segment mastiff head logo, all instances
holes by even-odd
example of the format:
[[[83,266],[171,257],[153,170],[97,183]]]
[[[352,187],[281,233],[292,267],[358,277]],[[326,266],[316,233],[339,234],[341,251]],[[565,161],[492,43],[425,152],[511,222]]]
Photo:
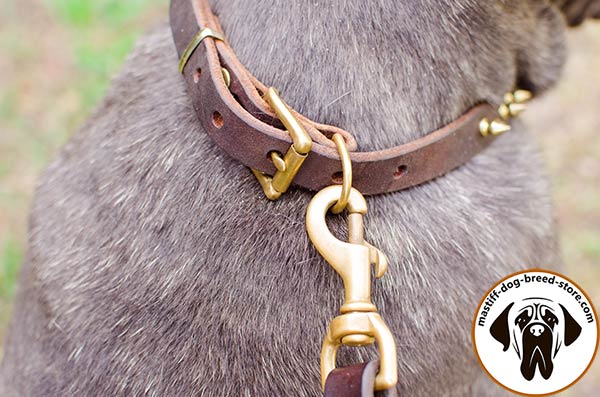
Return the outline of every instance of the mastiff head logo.
[[[505,353],[511,345],[521,361],[520,370],[523,377],[529,381],[535,377],[537,368],[542,377],[547,380],[551,377],[554,369],[554,361],[559,350],[564,346],[568,347],[577,340],[581,332],[582,328],[574,319],[564,306],[546,298],[534,297],[509,304],[495,320],[490,328],[490,332],[494,339],[501,343]]]

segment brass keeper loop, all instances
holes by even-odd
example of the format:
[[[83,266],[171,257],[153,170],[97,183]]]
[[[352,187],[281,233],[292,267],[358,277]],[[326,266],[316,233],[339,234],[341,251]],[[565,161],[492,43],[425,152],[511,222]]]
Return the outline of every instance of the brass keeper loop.
[[[193,54],[197,48],[202,42],[205,39],[210,37],[211,38],[222,41],[226,41],[223,35],[209,28],[204,28],[195,36],[185,50],[180,60],[179,67],[179,72],[183,74],[186,65]]]
[[[331,212],[335,214],[339,214],[347,207],[352,185],[352,166],[350,156],[344,139],[342,135],[338,133],[333,135],[332,139],[336,145],[342,164],[342,172],[343,176],[342,185],[342,191],[339,199],[335,205],[331,208]]]

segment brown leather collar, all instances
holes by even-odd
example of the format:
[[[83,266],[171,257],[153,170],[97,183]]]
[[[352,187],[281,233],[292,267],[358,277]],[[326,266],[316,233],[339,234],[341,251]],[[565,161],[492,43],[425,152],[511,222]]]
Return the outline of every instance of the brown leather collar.
[[[492,134],[483,135],[480,131],[480,124],[483,119],[492,120],[498,117],[497,109],[486,103],[474,107],[453,122],[414,141],[388,149],[369,152],[361,152],[352,134],[336,127],[325,125],[312,121],[290,109],[311,137],[313,141],[312,149],[293,181],[296,185],[312,190],[319,190],[336,182],[334,177],[342,170],[337,150],[330,138],[335,133],[342,134],[350,151],[353,169],[353,185],[364,194],[370,195],[400,190],[429,181],[448,172],[465,163],[486,147],[494,138]],[[268,89],[247,71],[226,41],[209,36],[193,50],[183,69],[184,78],[195,109],[204,129],[219,146],[232,157],[249,167],[270,175],[276,171],[268,156],[271,151],[286,153],[291,143],[291,138],[262,96]],[[171,25],[177,50],[181,57],[200,30],[208,28],[222,36],[221,29],[206,0],[171,0]],[[230,86],[225,83],[222,68],[230,73]]]

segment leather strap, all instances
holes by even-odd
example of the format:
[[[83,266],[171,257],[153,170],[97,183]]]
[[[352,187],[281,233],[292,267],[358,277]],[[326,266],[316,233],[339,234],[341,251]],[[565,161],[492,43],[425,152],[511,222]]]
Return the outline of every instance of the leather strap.
[[[353,186],[364,194],[370,195],[395,191],[407,188],[429,181],[446,173],[465,163],[490,144],[494,138],[491,134],[484,138],[479,131],[479,123],[484,117],[492,120],[498,117],[497,109],[486,103],[474,107],[455,121],[418,139],[402,145],[379,151],[361,152],[352,134],[337,127],[319,124],[291,110],[313,139],[312,149],[294,180],[294,184],[315,191],[335,183],[334,176],[341,171],[341,163],[335,146],[329,138],[336,132],[342,134],[350,151],[353,168]],[[291,145],[291,138],[261,95],[267,88],[247,71],[226,41],[209,36],[203,40],[191,54],[183,70],[184,78],[195,109],[204,129],[219,146],[232,157],[249,167],[271,175],[275,172],[275,167],[268,158],[268,154],[274,150],[285,154]],[[171,23],[175,44],[180,57],[201,29],[208,28],[225,37],[217,19],[211,11],[207,0],[171,0]],[[229,88],[225,83],[221,69],[226,68],[232,78]]]
[[[329,375],[326,381],[324,393],[324,397],[396,397],[397,393],[395,389],[379,392],[374,392],[375,379],[379,366],[379,361],[372,361],[367,363],[335,369]]]

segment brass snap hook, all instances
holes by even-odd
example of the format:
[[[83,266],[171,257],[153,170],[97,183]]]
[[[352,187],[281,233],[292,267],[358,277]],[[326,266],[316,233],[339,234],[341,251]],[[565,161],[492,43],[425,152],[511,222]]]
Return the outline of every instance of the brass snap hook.
[[[351,188],[347,205],[348,213],[348,230],[349,242],[341,241],[331,233],[326,222],[326,215],[328,211],[341,197],[343,190],[342,186],[336,185],[328,187],[317,193],[307,208],[306,226],[309,237],[316,248],[325,259],[340,275],[344,281],[345,291],[345,303],[341,309],[342,313],[354,311],[376,311],[376,307],[371,302],[371,265],[375,265],[375,273],[378,279],[387,271],[387,258],[381,251],[364,241],[363,220],[363,215],[367,213],[367,204],[365,198],[358,190]]]
[[[342,241],[335,237],[328,228],[326,221],[327,212],[343,197],[343,186],[336,185],[325,188],[316,195],[308,206],[306,219],[308,235],[317,250],[340,275],[344,283],[344,303],[340,310],[342,314],[332,321],[323,344],[321,354],[321,374],[323,387],[330,372],[336,368],[336,356],[338,348],[342,345],[359,346],[371,344],[377,341],[380,353],[380,371],[376,377],[375,390],[386,390],[397,384],[397,359],[395,342],[389,329],[377,311],[376,307],[371,300],[371,266],[375,265],[375,274],[378,279],[386,273],[388,263],[386,256],[379,250],[364,240],[363,216],[367,213],[367,204],[363,194],[351,187],[347,198],[348,222],[348,242]]]

